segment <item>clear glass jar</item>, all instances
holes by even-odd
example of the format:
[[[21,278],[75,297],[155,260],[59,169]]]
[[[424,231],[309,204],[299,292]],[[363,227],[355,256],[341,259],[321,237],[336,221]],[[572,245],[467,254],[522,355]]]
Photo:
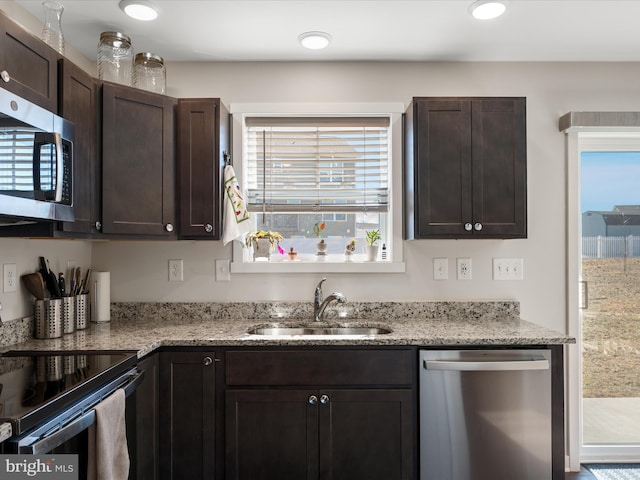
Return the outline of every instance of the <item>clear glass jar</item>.
[[[45,1],[42,3],[44,10],[44,24],[41,39],[63,56],[65,52],[65,42],[61,25],[61,19],[64,9],[63,5],[57,2],[51,1]]]
[[[100,36],[100,41],[98,47],[97,59],[98,67],[98,79],[114,82],[132,87],[133,79],[133,50],[130,38],[122,33],[116,32],[103,32]]]
[[[165,94],[166,88],[166,72],[164,62],[161,56],[146,52],[136,54],[134,65],[134,85],[138,88],[157,93]]]

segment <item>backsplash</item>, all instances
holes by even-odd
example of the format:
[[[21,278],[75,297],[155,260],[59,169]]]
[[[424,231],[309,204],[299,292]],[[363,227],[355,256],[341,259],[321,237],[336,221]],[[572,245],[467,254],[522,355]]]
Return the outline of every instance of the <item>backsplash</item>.
[[[142,320],[153,320],[160,324],[166,319],[186,318],[194,320],[215,320],[252,319],[258,320],[279,319],[313,319],[313,305],[309,302],[228,302],[224,303],[212,302],[174,303],[116,302],[111,304],[111,319],[123,322]],[[438,301],[432,302],[354,302],[332,305],[326,310],[325,319],[330,320],[383,320],[416,318],[431,319],[449,318],[458,320],[464,317],[470,324],[476,319],[489,319],[512,318],[520,316],[520,303],[515,301],[481,301],[471,302]],[[0,347],[15,345],[34,338],[33,317],[25,318],[5,323],[0,326]]]
[[[276,318],[313,319],[313,306],[311,302],[239,302],[217,303],[155,303],[124,302],[111,304],[111,319],[127,320],[154,317],[160,322],[165,318],[186,317],[204,319],[272,319]],[[520,302],[512,301],[438,302],[349,302],[345,304],[334,304],[327,308],[324,318],[333,319],[411,318],[424,318],[461,317],[469,319],[484,318],[520,317]]]

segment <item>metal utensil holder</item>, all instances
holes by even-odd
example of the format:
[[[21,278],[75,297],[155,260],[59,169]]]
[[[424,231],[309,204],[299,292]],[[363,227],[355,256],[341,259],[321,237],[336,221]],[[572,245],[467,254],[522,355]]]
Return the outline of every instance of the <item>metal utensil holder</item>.
[[[63,333],[66,334],[72,333],[75,331],[76,319],[76,302],[75,297],[71,296],[67,297],[62,297],[62,315]]]
[[[89,298],[89,294],[79,294],[74,297],[76,302],[75,310],[76,318],[76,324],[75,326],[77,330],[81,330],[87,328],[89,323],[90,311]]]
[[[34,305],[34,318],[35,330],[34,334],[36,339],[48,339],[61,337],[63,333],[62,306],[62,298],[53,299],[35,300]]]

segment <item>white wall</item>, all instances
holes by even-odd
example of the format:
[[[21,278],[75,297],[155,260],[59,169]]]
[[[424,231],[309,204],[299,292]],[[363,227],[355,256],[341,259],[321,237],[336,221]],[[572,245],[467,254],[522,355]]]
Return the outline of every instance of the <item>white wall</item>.
[[[0,239],[0,274],[4,264],[16,264],[17,276],[38,271],[40,267],[38,257],[43,256],[48,259],[52,271],[56,273],[61,272],[67,273],[68,262],[73,262],[82,268],[83,272],[91,265],[91,242],[78,240],[54,240],[12,239]],[[20,280],[17,286],[17,293],[4,293],[2,282],[0,282],[0,302],[3,308],[0,313],[3,322],[33,315],[32,303],[34,298],[28,293]]]
[[[407,269],[406,274],[329,274],[326,289],[341,291],[352,300],[414,300],[511,299],[521,301],[522,317],[561,331],[566,331],[566,261],[566,210],[565,137],[558,130],[558,117],[571,110],[639,110],[640,90],[636,80],[640,71],[639,64],[495,63],[301,63],[176,63],[168,65],[168,92],[175,97],[221,97],[226,104],[254,102],[402,102],[407,106],[412,96],[526,96],[528,129],[528,240],[437,240],[404,242],[404,253]],[[215,282],[214,259],[231,258],[231,248],[218,242],[189,242],[103,242],[93,244],[93,260],[96,267],[112,270],[112,299],[122,301],[170,301],[311,300],[314,286],[321,274],[258,275],[233,274],[231,282]],[[472,257],[474,278],[470,281],[457,281],[453,273],[447,281],[432,281],[432,261],[433,257],[449,257],[452,272],[457,257]],[[503,282],[491,280],[491,262],[493,257],[523,257],[525,281]],[[167,259],[183,258],[185,282],[169,283],[167,277]]]
[[[221,97],[226,104],[257,102],[402,102],[407,106],[412,96],[526,96],[528,129],[528,240],[437,240],[404,242],[404,255],[407,269],[405,274],[328,274],[327,290],[339,290],[352,300],[418,300],[511,299],[521,301],[522,317],[561,331],[566,331],[566,181],[565,138],[557,129],[558,117],[569,111],[592,110],[640,110],[639,63],[378,63],[374,62],[332,63],[230,63],[174,63],[168,65],[168,94],[177,97]],[[0,263],[18,263],[19,274],[36,269],[38,255],[49,256],[55,269],[64,268],[68,260],[78,260],[84,267],[91,258],[94,269],[112,271],[112,301],[214,301],[281,300],[311,301],[314,286],[321,274],[262,275],[233,274],[231,282],[215,282],[214,259],[231,258],[231,248],[218,242],[128,242],[47,241],[0,239]],[[453,272],[447,281],[432,281],[432,261],[433,257],[449,257],[451,273],[457,257],[472,257],[473,280],[457,281]],[[499,282],[491,280],[491,262],[493,257],[523,257],[525,281]],[[4,320],[30,314],[29,296],[23,291],[15,294],[3,294],[0,289]],[[184,283],[168,283],[167,259],[184,259]],[[14,2],[0,1],[0,7],[13,14]]]

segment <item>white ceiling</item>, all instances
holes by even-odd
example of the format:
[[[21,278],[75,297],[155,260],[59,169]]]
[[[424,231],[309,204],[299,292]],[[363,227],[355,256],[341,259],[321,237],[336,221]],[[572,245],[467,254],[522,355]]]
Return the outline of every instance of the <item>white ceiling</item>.
[[[167,61],[447,61],[640,61],[640,0],[510,0],[507,11],[501,18],[487,21],[475,20],[468,12],[471,0],[151,0],[160,10],[160,17],[152,22],[141,22],[130,19],[118,8],[118,0],[59,0],[65,7],[62,22],[65,39],[90,59],[95,58],[99,34],[104,31],[120,31],[130,36],[136,52],[146,51],[160,55]],[[297,43],[298,34],[312,30],[322,30],[332,35],[333,41],[327,49],[320,51],[306,50]],[[37,18],[43,19],[42,0],[15,0]]]

